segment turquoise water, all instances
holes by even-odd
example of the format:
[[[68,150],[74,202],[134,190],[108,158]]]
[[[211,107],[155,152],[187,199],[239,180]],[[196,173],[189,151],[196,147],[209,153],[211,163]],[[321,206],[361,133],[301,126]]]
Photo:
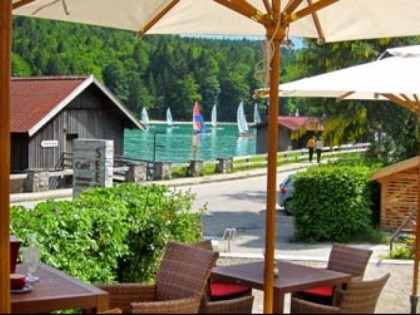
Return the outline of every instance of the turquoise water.
[[[251,127],[249,131],[252,137],[237,137],[237,124],[225,124],[221,125],[215,129],[208,126],[208,133],[194,135],[192,129],[192,124],[180,124],[168,129],[165,124],[151,124],[147,131],[133,130],[126,130],[125,135],[125,139],[124,156],[134,158],[153,161],[155,156],[155,161],[163,161],[180,163],[190,161],[191,159],[204,160],[216,160],[217,158],[242,156],[255,154],[256,150],[256,130]]]

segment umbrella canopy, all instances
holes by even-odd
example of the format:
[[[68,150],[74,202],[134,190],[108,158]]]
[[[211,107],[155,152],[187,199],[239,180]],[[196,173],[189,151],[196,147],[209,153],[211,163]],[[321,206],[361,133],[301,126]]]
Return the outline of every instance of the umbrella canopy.
[[[409,46],[387,49],[378,60],[319,75],[318,75],[279,85],[280,97],[325,97],[341,99],[374,100],[388,100],[416,113],[420,122],[420,88],[417,77],[420,70],[420,45]],[[412,298],[412,313],[415,313],[415,307],[417,303],[420,251],[420,229],[416,228],[416,245],[413,275]],[[266,95],[268,89],[260,89],[255,93],[260,96]],[[420,213],[420,187],[417,205],[417,212]],[[417,216],[416,226],[420,226],[420,215]],[[419,167],[419,178],[418,183],[420,183],[420,164]]]
[[[420,68],[420,45],[410,46],[387,49],[378,60],[319,75],[309,77],[279,85],[280,95],[283,97],[326,97],[342,99],[373,100],[386,100],[398,98],[402,101],[406,101],[407,106],[410,102],[415,103],[420,90],[417,78]],[[262,95],[267,94],[267,89],[260,89],[255,93]],[[415,108],[410,107],[410,109],[415,110]]]
[[[26,15],[59,20],[92,24],[154,34],[194,34],[261,35],[266,36],[266,29],[258,20],[269,20],[266,12],[276,8],[277,4],[281,6],[284,17],[282,24],[291,23],[287,34],[294,36],[299,36],[311,38],[322,38],[327,42],[355,39],[363,39],[383,37],[417,35],[420,27],[418,16],[420,9],[420,1],[380,0],[341,0],[333,6],[324,6],[337,1],[311,1],[293,0],[289,1],[239,0],[234,1],[222,0],[183,0],[179,1],[165,0],[65,0],[58,1],[45,0],[37,0],[13,11],[17,15]],[[313,16],[307,14],[324,7]],[[151,17],[156,17],[156,23],[151,23]],[[242,11],[243,15],[237,14],[238,9]],[[313,3],[312,7],[307,3]]]
[[[0,7],[1,17],[5,25],[0,32],[0,50],[6,52],[11,46],[7,43],[10,38],[10,1],[13,5],[13,14],[75,22],[132,30],[141,35],[148,34],[241,35],[264,35],[270,41],[272,49],[268,58],[269,79],[270,93],[268,131],[267,201],[265,263],[264,312],[272,312],[273,300],[273,280],[276,198],[276,191],[278,92],[280,61],[279,45],[290,35],[319,38],[321,42],[413,35],[420,34],[420,0],[407,0],[402,3],[398,0],[258,0],[74,0],[3,0]],[[5,191],[0,198],[1,217],[0,250],[4,253],[8,254],[8,225],[9,219],[8,196]],[[0,137],[0,150],[3,160],[9,159],[9,131],[7,123],[9,100],[5,97],[0,104],[0,108],[5,108],[0,113],[0,126],[5,126]],[[5,53],[1,60],[0,69],[5,77],[10,67],[10,53]],[[0,174],[0,187],[4,186],[8,191],[8,165]],[[7,296],[8,280],[0,276],[0,296]],[[0,82],[0,95],[8,94],[9,88],[8,83]],[[0,311],[7,309],[7,301],[0,303]],[[6,268],[1,265],[0,274],[6,274]]]

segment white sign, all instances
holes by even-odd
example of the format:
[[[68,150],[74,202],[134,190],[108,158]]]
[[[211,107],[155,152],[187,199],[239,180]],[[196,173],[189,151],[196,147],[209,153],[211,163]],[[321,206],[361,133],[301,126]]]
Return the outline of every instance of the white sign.
[[[76,139],[73,143],[73,197],[77,196],[82,191],[88,188],[95,187],[112,187],[113,181],[113,167],[114,145],[112,140],[94,139]]]
[[[43,140],[41,143],[41,147],[45,148],[58,147],[58,140]]]

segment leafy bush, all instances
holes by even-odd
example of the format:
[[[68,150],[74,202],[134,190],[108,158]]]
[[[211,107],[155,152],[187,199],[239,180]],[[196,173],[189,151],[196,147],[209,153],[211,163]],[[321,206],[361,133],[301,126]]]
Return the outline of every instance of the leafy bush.
[[[368,180],[369,168],[361,166],[351,167],[331,164],[312,168],[305,172],[297,173],[294,178],[294,197],[291,204],[294,215],[297,239],[312,242],[322,241],[345,242],[360,240],[365,240],[375,235],[371,222],[370,195]]]
[[[170,191],[168,187],[162,185],[140,186],[130,183],[107,188],[97,188],[85,191],[72,201],[48,201],[40,203],[32,210],[16,207],[11,207],[11,232],[26,245],[28,236],[36,234],[36,244],[41,250],[41,260],[86,282],[98,283],[121,282],[149,282],[154,276],[165,244],[170,240],[185,242],[191,242],[199,239],[202,234],[202,226],[201,217],[205,211],[205,207],[192,214],[192,203],[195,196],[189,192]]]
[[[396,247],[391,251],[388,254],[385,258],[392,259],[398,259],[409,260],[414,259],[414,252],[411,247],[401,246],[401,245]]]

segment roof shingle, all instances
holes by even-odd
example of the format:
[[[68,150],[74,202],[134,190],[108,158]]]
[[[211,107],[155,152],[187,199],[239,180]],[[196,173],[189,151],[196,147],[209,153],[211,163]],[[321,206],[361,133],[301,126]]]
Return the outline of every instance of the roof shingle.
[[[63,101],[79,86],[88,78],[86,77],[35,77],[33,78],[13,78],[11,81],[11,132],[22,133],[27,132],[38,123]]]

